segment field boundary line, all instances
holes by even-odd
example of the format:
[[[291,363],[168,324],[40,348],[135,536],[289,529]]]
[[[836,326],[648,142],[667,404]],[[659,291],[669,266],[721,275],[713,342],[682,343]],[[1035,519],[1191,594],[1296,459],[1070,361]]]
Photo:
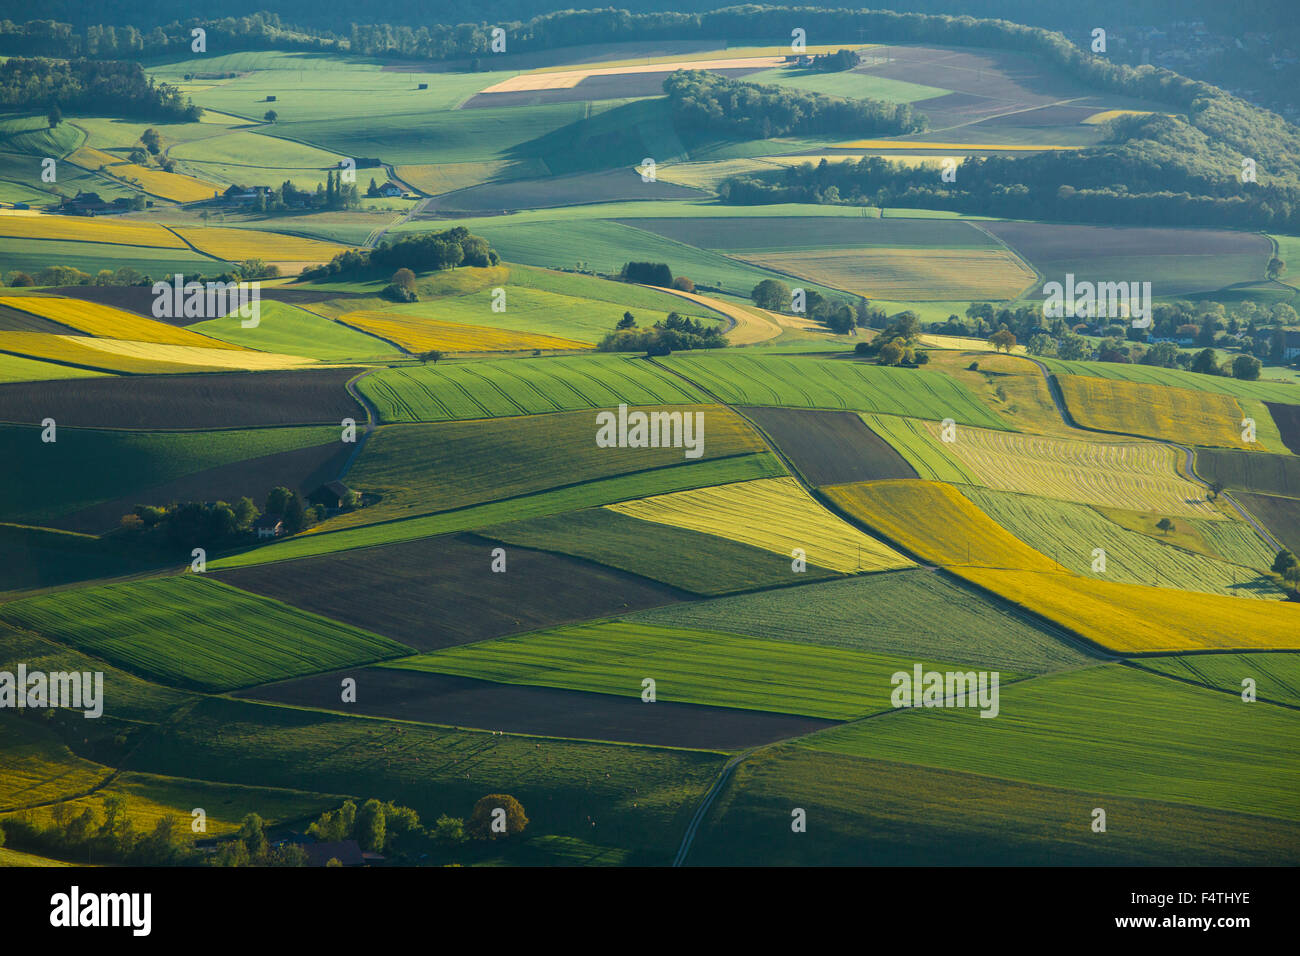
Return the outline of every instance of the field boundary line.
[[[1012,301],[1025,297],[1027,292],[1038,286],[1039,282],[1045,279],[1045,275],[1004,240],[982,226],[978,220],[960,220],[967,223],[980,232],[987,236],[1006,251],[1018,262],[1034,275],[1033,281],[1019,291]]]
[[[1234,697],[1239,697],[1239,692],[1233,689],[1218,687],[1199,681],[1164,672],[1145,666],[1139,661],[1132,661],[1127,660],[1119,662],[1124,666],[1156,676],[1176,681]],[[1300,711],[1300,704],[1289,703],[1260,696],[1256,698],[1261,702],[1291,710]],[[1256,651],[1243,653],[1297,653],[1294,651]],[[1164,655],[1165,656],[1182,656],[1177,654]]]

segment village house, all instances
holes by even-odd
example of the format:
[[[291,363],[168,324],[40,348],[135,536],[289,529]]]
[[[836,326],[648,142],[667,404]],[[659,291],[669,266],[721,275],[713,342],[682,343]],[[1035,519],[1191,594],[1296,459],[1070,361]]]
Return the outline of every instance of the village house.
[[[284,532],[282,516],[274,514],[264,514],[253,523],[252,528],[258,539],[275,538],[281,536]]]

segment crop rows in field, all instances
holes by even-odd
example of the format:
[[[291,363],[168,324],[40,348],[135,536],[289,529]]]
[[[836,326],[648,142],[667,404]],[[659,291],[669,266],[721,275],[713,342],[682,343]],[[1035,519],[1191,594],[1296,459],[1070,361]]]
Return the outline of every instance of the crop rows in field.
[[[861,532],[823,508],[808,495],[794,478],[781,477],[678,492],[606,506],[616,512],[636,518],[715,535],[793,558],[797,549],[810,564],[844,573],[904,567],[912,563],[882,543]]]
[[[184,241],[205,254],[231,262],[241,262],[252,259],[317,263],[326,262],[349,247],[339,244],[285,234],[240,228],[177,226],[175,231]]]
[[[1248,678],[1255,682],[1254,690],[1259,700],[1280,702],[1300,707],[1300,654],[1258,652],[1243,654],[1209,654],[1143,658],[1139,663],[1140,667],[1228,692],[1238,697],[1243,693],[1244,681]]]
[[[1190,517],[1215,518],[1220,514],[1206,499],[1204,488],[1176,474],[1178,451],[1167,446],[1141,442],[1104,444],[1099,442],[1075,441],[971,428],[957,430],[954,442],[941,443],[938,423],[925,423],[937,447],[959,461],[963,470],[974,476],[972,483],[1000,490],[1078,502]]]
[[[495,417],[592,408],[613,408],[622,403],[630,405],[694,404],[706,400],[695,388],[644,360],[613,356],[580,356],[537,360],[493,360],[384,370],[359,381],[357,387],[377,407],[384,422],[430,422]]]
[[[918,477],[915,471],[888,443],[866,428],[859,416],[852,413],[755,406],[741,409],[767,433],[798,470],[813,485],[835,484],[863,480]]]
[[[680,465],[688,461],[681,447],[601,448],[595,444],[595,416],[590,410],[477,421],[385,426],[374,432],[348,474],[350,486],[382,497],[375,505],[339,516],[329,524],[330,529],[456,508],[611,476]],[[674,406],[641,410],[648,414],[660,413],[703,423],[699,460],[764,452],[767,446],[736,413],[722,406]]]
[[[545,334],[454,323],[419,316],[387,311],[358,311],[342,315],[339,321],[373,335],[395,343],[408,352],[417,353],[433,350],[455,352],[588,349],[589,343]]]
[[[951,418],[960,423],[1005,429],[1005,424],[961,385],[942,374],[918,370],[897,369],[852,361],[775,356],[758,357],[728,354],[676,356],[662,360],[664,364],[732,404],[834,409],[939,419]]]
[[[104,359],[95,363],[116,368],[120,362],[152,362],[184,370],[201,369],[262,371],[295,369],[317,364],[311,359],[300,356],[250,350],[237,346],[232,348],[162,344],[146,341],[131,341],[120,339],[77,337],[72,344],[89,352],[103,355]]]
[[[947,447],[928,426],[928,422],[891,415],[861,414],[862,419],[872,431],[888,442],[912,467],[922,479],[956,483],[977,484],[978,480],[973,473],[964,468],[961,461],[947,452]]]
[[[657,699],[840,719],[852,718],[889,707],[890,674],[911,667],[913,660],[836,648],[618,621],[610,621],[482,642],[395,662],[392,666],[512,683],[536,684],[640,698],[643,678],[654,678]]]
[[[1237,492],[1234,497],[1258,519],[1282,545],[1295,553],[1300,554],[1300,499],[1269,495]]]
[[[89,370],[107,373],[124,373],[142,375],[221,370],[217,365],[183,365],[131,355],[114,354],[99,348],[90,347],[92,342],[109,340],[96,340],[86,336],[69,336],[27,332],[0,332],[0,351],[35,360],[53,363],[65,363]],[[213,353],[219,359],[221,352],[217,349],[204,349]]]
[[[1000,719],[984,720],[971,710],[919,710],[891,720],[854,723],[801,739],[798,746],[1078,789],[1086,792],[1150,798],[1298,820],[1300,807],[1293,798],[1300,779],[1293,757],[1294,714],[1269,706],[1242,707],[1241,700],[1112,664],[1042,677],[1001,688]],[[1095,801],[1080,811],[1085,820]]]
[[[1244,411],[1236,399],[1225,394],[1080,375],[1058,375],[1057,380],[1070,414],[1078,424],[1091,429],[1138,435],[1186,444],[1235,448],[1248,448],[1242,437]]]
[[[1071,361],[1040,356],[1041,362],[1058,375],[1083,376],[1215,393],[1239,399],[1243,398],[1283,403],[1300,403],[1300,386],[1281,382],[1248,381],[1226,376],[1205,374],[1140,364],[1091,361]]]
[[[315,532],[261,548],[209,562],[210,569],[247,566],[412,540],[429,536],[475,529],[528,518],[553,515],[656,494],[724,483],[745,481],[785,474],[784,468],[774,455],[761,453],[693,463],[593,481],[503,501],[496,501],[436,514],[333,532]]]
[[[966,486],[963,491],[993,520],[1035,549],[1047,555],[1075,573],[1104,580],[1237,596],[1281,600],[1286,596],[1262,574],[1260,568],[1239,567],[1164,543],[1156,538],[1122,528],[1086,505]],[[1105,552],[1105,571],[1094,570],[1097,548]]]
[[[228,349],[237,348],[185,329],[143,317],[98,303],[80,299],[42,296],[0,296],[0,305],[25,311],[92,336],[114,339],[205,348]]]
[[[243,318],[236,313],[187,326],[191,330],[237,347],[284,355],[303,356],[324,361],[371,358],[400,354],[393,345],[317,314],[282,302],[262,299],[258,326],[249,329],[242,327]]]
[[[1230,489],[1300,498],[1300,457],[1203,448],[1197,451],[1195,464],[1198,473],[1207,480],[1218,480]]]
[[[211,199],[220,192],[221,187],[192,177],[131,163],[116,155],[91,147],[82,146],[67,157],[68,162],[92,171],[99,171],[109,176],[137,186],[147,193],[169,200],[184,203]]]
[[[21,600],[0,606],[0,619],[69,643],[145,676],[201,689],[220,690],[399,655],[410,649],[378,636],[198,577],[186,575],[63,592]]]

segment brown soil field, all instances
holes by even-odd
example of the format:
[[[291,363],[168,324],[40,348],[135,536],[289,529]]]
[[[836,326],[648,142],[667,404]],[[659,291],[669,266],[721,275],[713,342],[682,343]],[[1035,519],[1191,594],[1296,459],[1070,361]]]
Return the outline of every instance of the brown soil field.
[[[35,332],[62,335],[80,335],[85,334],[36,315],[6,306],[0,306],[0,331]]]
[[[117,528],[121,517],[140,504],[165,505],[171,502],[224,500],[231,503],[246,495],[261,505],[270,489],[279,486],[294,488],[306,496],[325,482],[337,478],[354,447],[337,441],[329,444],[278,453],[220,466],[137,491],[131,494],[84,509],[45,523],[48,527],[90,534],[102,534]]]
[[[1094,115],[1099,111],[1093,107],[1055,105],[1036,108],[1001,116],[986,122],[982,125],[991,125],[1032,128],[1039,127],[1056,127],[1080,124],[1090,116]]]
[[[981,223],[984,229],[1016,248],[1026,250],[1024,254],[1034,263],[1072,258],[1146,256],[1158,254],[1219,256],[1255,252],[1266,255],[1271,252],[1271,242],[1262,235],[1235,231],[1145,227],[1125,227],[1026,222],[990,222]]]
[[[1234,492],[1233,496],[1265,526],[1283,545],[1294,553],[1300,554],[1300,500],[1279,496],[1238,492]]]
[[[970,51],[957,49],[920,46],[887,46],[870,49],[872,57],[888,57],[889,63],[859,67],[859,72],[910,82],[1003,102],[1010,109],[1049,105],[1062,99],[1089,95],[1095,91],[1027,55],[991,50]],[[919,103],[921,110],[948,96]],[[951,110],[952,105],[942,104],[940,109]]]
[[[1300,455],[1300,405],[1266,402],[1267,407],[1278,428],[1284,443],[1293,454]]]
[[[0,384],[0,423],[37,424],[52,416],[60,426],[135,429],[192,429],[325,423],[336,424],[347,416],[364,423],[365,413],[349,395],[344,384],[360,370],[335,368],[318,370],[118,377],[50,382]]]
[[[631,200],[672,199],[700,199],[709,196],[703,191],[662,181],[645,183],[629,163],[627,168],[551,178],[544,181],[526,180],[488,183],[444,194],[431,200],[419,218],[437,218],[449,211],[485,212],[520,209],[548,208],[578,204]]]
[[[834,721],[755,711],[671,702],[644,703],[636,697],[497,683],[483,680],[386,668],[359,668],[268,685],[237,695],[253,699],[461,727],[535,735],[705,749],[737,750],[834,726]],[[339,682],[345,675],[358,680],[358,703],[344,707],[339,704]]]
[[[919,477],[915,470],[886,442],[869,429],[857,415],[849,412],[796,410],[771,407],[741,407],[741,411],[753,418],[813,485],[838,484],[870,480]]]
[[[225,583],[364,628],[425,651],[509,634],[673,603],[686,597],[686,593],[648,580],[580,560],[512,546],[506,548],[507,572],[491,572],[491,553],[496,544],[470,535],[453,535],[271,564],[213,572]]]
[[[1300,459],[1295,456],[1223,449],[1200,448],[1196,453],[1197,473],[1208,480],[1219,480],[1230,489],[1300,498]]]

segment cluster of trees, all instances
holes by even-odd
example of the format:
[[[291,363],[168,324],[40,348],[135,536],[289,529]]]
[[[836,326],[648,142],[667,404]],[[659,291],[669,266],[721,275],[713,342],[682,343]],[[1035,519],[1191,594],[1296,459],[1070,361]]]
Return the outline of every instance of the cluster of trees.
[[[171,503],[165,506],[137,505],[131,513],[122,517],[120,527],[125,531],[149,536],[173,548],[188,550],[197,547],[209,549],[231,544],[250,531],[262,513],[281,517],[285,534],[296,534],[318,524],[325,516],[325,508],[320,505],[306,506],[296,491],[279,485],[267,493],[263,511],[259,511],[254,501],[245,495],[233,504],[224,501]]]
[[[719,328],[706,324],[700,320],[682,316],[676,312],[670,312],[665,319],[646,329],[638,328],[632,312],[625,312],[614,331],[605,336],[597,346],[597,350],[615,352],[644,351],[651,356],[666,356],[675,351],[725,347],[726,341]]]
[[[838,334],[847,334],[859,327],[881,326],[886,318],[884,310],[859,297],[853,305],[843,300],[827,298],[814,290],[803,290],[804,306],[803,313]],[[757,284],[751,291],[751,299],[759,308],[793,315],[794,301],[793,290],[783,282],[773,279],[766,279]]]
[[[306,278],[326,278],[336,276],[360,276],[406,268],[416,273],[453,269],[459,266],[486,267],[495,265],[501,260],[486,239],[472,234],[461,226],[450,230],[406,235],[394,240],[385,239],[371,250],[349,250],[334,257],[331,262],[318,268],[306,270],[301,274]]]
[[[823,72],[839,72],[851,70],[861,63],[861,56],[856,50],[848,49],[841,49],[834,53],[815,55],[811,58],[811,68],[816,71]]]
[[[667,263],[658,263],[635,261],[628,261],[622,268],[618,277],[623,281],[667,288],[672,286],[674,279],[671,269]]]
[[[147,76],[139,63],[89,60],[56,60],[15,56],[0,62],[0,107],[49,110],[52,127],[62,115],[56,109],[90,110],[128,117],[142,117],[181,121],[197,121],[202,111],[170,84],[156,82]]]
[[[919,316],[910,309],[896,315],[870,342],[862,342],[855,346],[855,354],[862,357],[873,358],[881,365],[900,367],[916,367],[928,363],[929,355],[920,348],[919,339],[921,331]]]
[[[760,138],[798,134],[825,134],[851,136],[893,135],[923,130],[927,124],[923,115],[914,112],[909,104],[896,104],[870,99],[851,99],[791,88],[750,83],[703,71],[679,70],[669,75],[663,83],[675,120],[684,127],[706,128],[711,131]]]
[[[176,865],[194,862],[196,856],[175,815],[163,815],[149,832],[138,831],[127,810],[127,799],[119,793],[105,793],[100,795],[100,807],[87,803],[79,812],[67,802],[54,803],[49,809],[48,818],[39,818],[30,811],[6,818],[0,831],[0,845],[7,844],[30,852],[78,862],[98,864],[123,864],[145,866]]]
[[[1271,566],[1271,570],[1278,578],[1283,587],[1291,591],[1293,595],[1300,595],[1300,562],[1294,553],[1287,549],[1283,549],[1276,556]]]
[[[200,19],[192,16],[192,9],[178,7],[170,16],[185,17],[184,24],[178,19],[163,25],[135,25],[119,21],[96,23],[86,19],[90,7],[78,1],[76,10],[67,11],[87,26],[79,33],[72,24],[48,20],[31,21],[21,24],[6,20],[0,22],[0,54],[32,54],[62,57],[89,57],[102,59],[151,57],[172,53],[189,54],[192,39],[190,29],[198,25],[207,31],[210,48],[233,49],[273,48],[346,49],[346,37],[329,33],[311,34],[283,26],[277,13],[260,12],[246,16],[217,19]],[[122,8],[114,3],[100,13],[120,18]]]
[[[16,269],[4,275],[3,284],[11,287],[114,286],[152,286],[155,280],[149,275],[130,267],[122,267],[116,270],[102,269],[93,276],[74,267],[59,265],[42,268],[31,273]],[[254,258],[235,265],[225,272],[212,276],[197,274],[183,276],[183,282],[197,281],[203,283],[209,281],[232,282],[278,277],[280,273],[279,267]]]

